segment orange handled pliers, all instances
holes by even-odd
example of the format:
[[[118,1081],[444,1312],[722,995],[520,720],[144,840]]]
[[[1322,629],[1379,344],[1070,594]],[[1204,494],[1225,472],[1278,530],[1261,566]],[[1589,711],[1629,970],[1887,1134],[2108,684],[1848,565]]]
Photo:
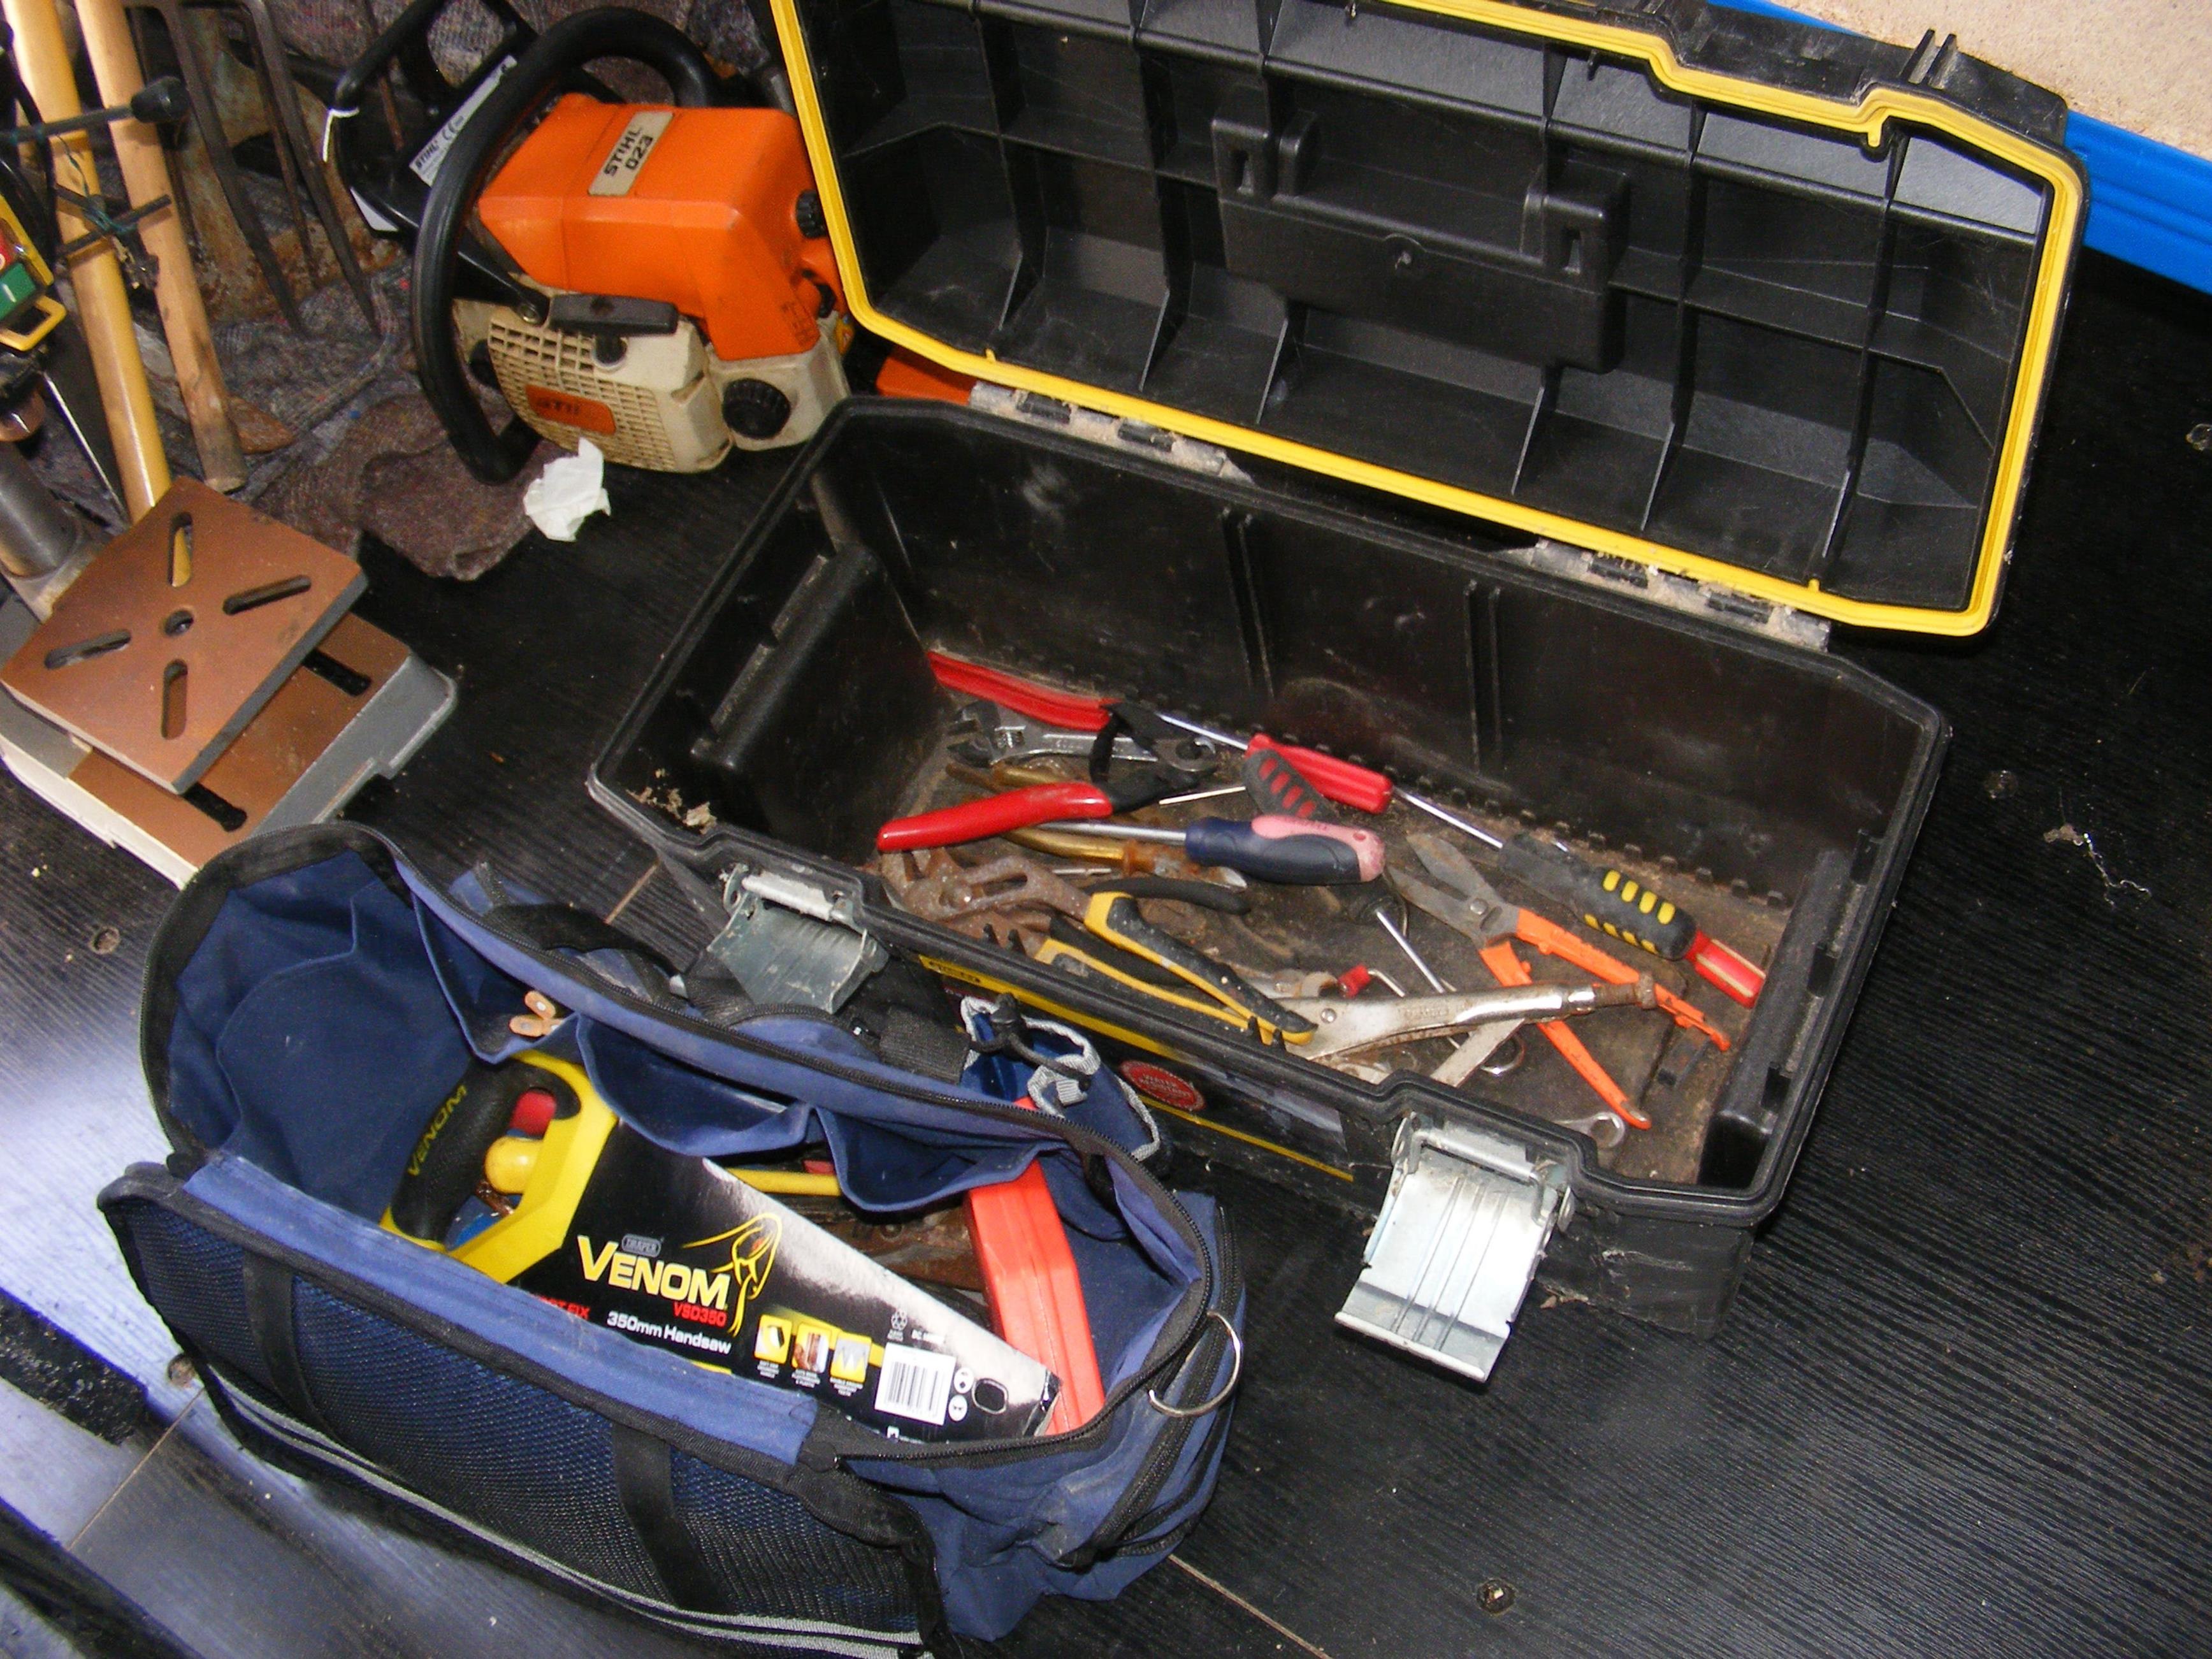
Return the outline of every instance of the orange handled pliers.
[[[1511,947],[1513,939],[1611,984],[1632,983],[1640,976],[1638,970],[1525,908],[1507,904],[1465,856],[1436,835],[1418,832],[1407,837],[1409,846],[1437,886],[1398,870],[1390,878],[1401,896],[1477,944],[1485,965],[1502,986],[1525,986],[1531,982],[1530,972]],[[1651,1122],[1563,1022],[1540,1024],[1538,1029],[1609,1108],[1636,1128],[1649,1128]],[[1731,1044],[1692,1003],[1663,988],[1656,990],[1657,1006],[1680,1025],[1696,1030],[1724,1052]]]

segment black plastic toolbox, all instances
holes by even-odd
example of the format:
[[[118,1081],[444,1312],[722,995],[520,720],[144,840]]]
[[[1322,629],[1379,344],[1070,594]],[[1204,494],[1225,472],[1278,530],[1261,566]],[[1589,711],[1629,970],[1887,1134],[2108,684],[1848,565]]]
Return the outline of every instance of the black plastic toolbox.
[[[1628,8],[1314,4],[1313,0],[777,0],[776,11],[848,293],[864,325],[986,384],[969,408],[859,400],[835,415],[738,547],[593,771],[594,793],[679,868],[711,881],[738,861],[854,895],[862,926],[955,981],[1011,989],[1194,1082],[1189,1138],[1316,1194],[1383,1210],[1412,1204],[1425,1158],[1466,1168],[1507,1212],[1550,1287],[1685,1331],[1717,1328],[1759,1223],[1778,1204],[1935,783],[1946,732],[1941,714],[1825,650],[1830,622],[1970,634],[1995,608],[2078,232],[2082,196],[2057,100],[1931,40],[1913,52],[1687,3]],[[1654,1129],[1606,1151],[1569,1126],[1594,1098],[1544,1050],[1510,1077],[1449,1089],[1412,1070],[1371,1085],[914,918],[859,870],[884,819],[945,799],[940,750],[957,702],[932,677],[931,652],[1358,758],[1504,832],[1538,824],[1680,900],[1766,971],[1756,1008],[1741,1010],[1675,967],[1640,957],[1734,1040],[1677,1078],[1660,1017],[1579,1021],[1593,1054],[1656,1101]],[[1330,966],[1397,961],[1360,906],[1293,889],[1260,932]],[[1483,984],[1471,946],[1432,927],[1419,942],[1454,984]],[[1201,915],[1206,949],[1252,961],[1255,940]]]

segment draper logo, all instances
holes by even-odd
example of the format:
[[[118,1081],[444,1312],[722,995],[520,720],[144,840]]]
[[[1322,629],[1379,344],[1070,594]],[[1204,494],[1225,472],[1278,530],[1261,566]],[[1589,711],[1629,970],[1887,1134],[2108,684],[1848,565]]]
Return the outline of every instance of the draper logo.
[[[632,1233],[624,1235],[621,1241],[621,1249],[629,1254],[648,1259],[658,1259],[663,1251],[660,1239],[649,1236]]]
[[[577,1241],[586,1279],[594,1283],[604,1281],[614,1288],[631,1290],[709,1307],[727,1309],[732,1276],[727,1273],[711,1273],[678,1262],[665,1263],[624,1251],[612,1240],[595,1251],[588,1236],[578,1234]]]
[[[742,1320],[748,1301],[763,1291],[771,1270],[781,1233],[780,1222],[774,1217],[756,1217],[734,1231],[683,1247],[688,1250],[727,1243],[731,1248],[726,1265],[711,1269],[679,1261],[663,1262],[626,1246],[651,1243],[657,1255],[660,1241],[634,1235],[596,1247],[587,1235],[576,1235],[582,1271],[587,1281],[664,1297],[684,1307],[714,1310],[732,1325]],[[722,1317],[707,1322],[724,1323]]]

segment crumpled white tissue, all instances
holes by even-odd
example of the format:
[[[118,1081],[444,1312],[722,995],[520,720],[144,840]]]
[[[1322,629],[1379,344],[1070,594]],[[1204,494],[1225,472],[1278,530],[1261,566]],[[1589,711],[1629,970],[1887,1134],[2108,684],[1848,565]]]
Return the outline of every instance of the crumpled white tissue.
[[[538,531],[550,540],[573,542],[583,520],[596,513],[611,511],[611,501],[604,485],[604,456],[595,444],[587,438],[580,440],[576,454],[554,459],[524,492],[523,510]]]

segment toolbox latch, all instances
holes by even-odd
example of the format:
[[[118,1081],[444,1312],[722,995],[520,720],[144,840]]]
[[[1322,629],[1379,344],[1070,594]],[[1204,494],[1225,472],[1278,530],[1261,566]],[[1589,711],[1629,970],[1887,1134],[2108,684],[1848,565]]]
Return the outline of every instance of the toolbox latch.
[[[1805,649],[1826,650],[1831,629],[1827,620],[1714,581],[1692,580],[1631,559],[1547,539],[1525,547],[1500,549],[1499,556],[1539,571],[1599,590],[1610,592]]]
[[[1521,1146],[1473,1130],[1407,1118],[1396,1135],[1392,1182],[1364,1253],[1362,1274],[1336,1317],[1337,1322],[1478,1381],[1487,1380],[1554,1228],[1571,1217],[1572,1200],[1560,1165],[1533,1160]]]
[[[797,1005],[834,1012],[889,959],[887,947],[862,927],[857,906],[849,894],[829,892],[816,885],[772,872],[750,872],[741,865],[733,866],[725,878],[722,897],[729,920],[703,953],[732,977],[748,997],[763,1006]]]
[[[1221,448],[1158,427],[986,381],[978,381],[969,397],[970,408],[1169,464],[1208,477],[1249,484],[1250,477]]]

